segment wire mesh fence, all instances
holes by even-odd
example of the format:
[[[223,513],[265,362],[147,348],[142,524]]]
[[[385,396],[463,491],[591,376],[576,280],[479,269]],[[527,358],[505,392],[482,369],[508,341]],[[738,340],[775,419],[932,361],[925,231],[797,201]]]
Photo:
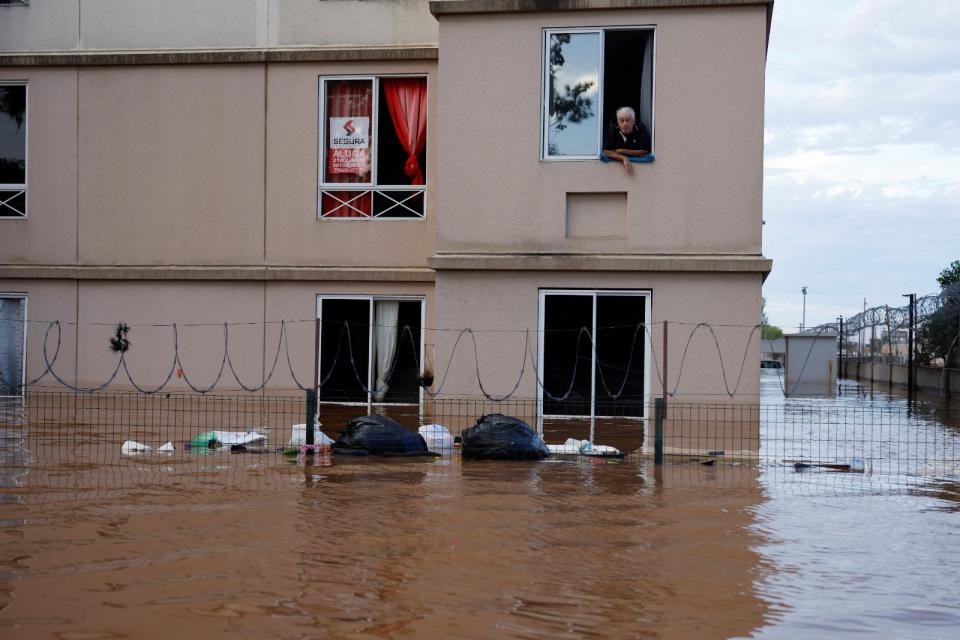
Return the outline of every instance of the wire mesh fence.
[[[813,402],[789,404],[738,403],[689,403],[670,401],[659,414],[654,406],[628,415],[591,417],[588,406],[567,405],[568,415],[544,415],[536,399],[513,399],[496,403],[483,398],[455,398],[416,404],[380,405],[319,403],[317,442],[322,442],[320,432],[334,440],[351,418],[372,413],[386,415],[414,433],[426,425],[442,425],[454,438],[484,415],[497,413],[519,418],[538,431],[555,456],[621,455],[646,460],[660,447],[664,463],[757,464],[797,471],[858,473],[872,475],[960,478],[960,410],[925,410],[919,405],[840,406]],[[282,456],[303,458],[308,406],[306,394],[268,395],[230,395],[106,393],[87,394],[57,391],[31,391],[21,398],[6,399],[0,407],[0,449],[3,469],[37,466],[122,464],[127,461],[206,465],[219,464],[271,466]],[[446,445],[439,453],[457,457],[460,447]]]

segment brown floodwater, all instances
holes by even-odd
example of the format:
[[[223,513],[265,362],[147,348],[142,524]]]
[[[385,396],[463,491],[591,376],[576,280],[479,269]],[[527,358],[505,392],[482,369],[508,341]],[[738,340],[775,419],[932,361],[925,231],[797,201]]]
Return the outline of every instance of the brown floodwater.
[[[869,637],[949,638],[960,630],[960,482],[912,476],[796,472],[786,465],[674,463],[656,467],[645,459],[524,462],[474,462],[452,455],[431,459],[283,458],[276,455],[178,452],[167,456],[76,455],[78,444],[45,442],[45,455],[9,437],[0,443],[0,638],[489,638],[586,638]],[[856,402],[897,402],[857,395]]]

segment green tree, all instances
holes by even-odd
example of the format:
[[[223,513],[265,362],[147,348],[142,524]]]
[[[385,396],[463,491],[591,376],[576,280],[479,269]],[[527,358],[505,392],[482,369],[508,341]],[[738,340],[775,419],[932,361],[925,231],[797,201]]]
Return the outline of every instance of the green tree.
[[[928,318],[917,330],[917,361],[921,364],[933,364],[935,360],[942,360],[945,367],[960,368],[960,287],[955,286],[960,282],[960,260],[955,260],[946,268],[942,270],[937,280],[941,287],[942,293],[946,293],[942,307]]]
[[[24,121],[26,105],[26,93],[22,87],[0,87],[0,112],[10,117],[17,125],[18,132]]]
[[[761,338],[767,340],[775,340],[783,337],[783,331],[777,326],[770,325],[765,309],[765,298],[761,296],[761,317],[760,321],[761,329]]]
[[[946,268],[942,270],[937,280],[941,287],[941,288],[946,288],[949,284],[960,283],[960,260],[955,260]]]

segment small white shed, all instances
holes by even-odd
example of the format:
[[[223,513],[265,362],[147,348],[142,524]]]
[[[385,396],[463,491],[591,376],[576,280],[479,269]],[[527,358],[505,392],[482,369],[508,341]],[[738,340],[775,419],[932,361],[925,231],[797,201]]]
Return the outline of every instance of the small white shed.
[[[787,396],[818,395],[831,395],[835,392],[837,368],[837,334],[786,334],[785,339],[785,364],[784,368],[785,390]]]

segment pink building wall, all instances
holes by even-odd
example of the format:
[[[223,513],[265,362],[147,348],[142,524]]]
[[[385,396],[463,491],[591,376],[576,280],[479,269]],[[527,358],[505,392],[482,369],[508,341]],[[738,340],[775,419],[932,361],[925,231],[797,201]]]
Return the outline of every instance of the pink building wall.
[[[689,328],[699,322],[740,325],[720,338],[729,385],[745,351],[750,364],[758,359],[758,343],[748,329],[758,321],[760,285],[771,264],[761,254],[763,101],[767,6],[439,15],[439,46],[398,46],[379,52],[355,46],[278,53],[290,61],[258,61],[259,52],[159,53],[161,65],[119,52],[110,64],[96,64],[81,50],[54,62],[6,63],[0,54],[0,78],[29,82],[28,219],[0,221],[0,292],[26,292],[29,298],[28,379],[43,372],[42,337],[49,321],[60,320],[64,336],[55,370],[72,383],[97,386],[109,376],[117,362],[106,346],[114,322],[133,325],[128,365],[141,386],[159,385],[170,371],[172,328],[180,325],[181,356],[193,383],[205,386],[215,378],[223,357],[223,322],[241,323],[230,329],[231,357],[244,384],[258,384],[272,364],[281,320],[286,320],[294,372],[301,383],[312,379],[316,296],[327,294],[416,295],[426,299],[426,336],[435,368],[446,364],[457,328],[478,329],[480,368],[494,393],[513,385],[522,364],[523,348],[488,331],[537,329],[540,288],[615,288],[652,290],[653,358],[662,359],[659,324],[664,320]],[[317,219],[318,81],[321,76],[426,74],[429,88],[427,212],[423,220],[334,221]],[[543,162],[539,158],[542,29],[547,27],[647,25],[656,26],[656,160],[627,177],[619,166],[594,162]],[[699,398],[726,399],[716,347],[702,332],[692,341],[680,392]],[[625,194],[624,223],[590,233],[589,215],[572,228],[567,195],[585,195],[580,204],[589,214],[592,194]],[[477,395],[474,357],[460,346],[443,395]],[[758,392],[758,375],[746,370],[736,400],[752,401]],[[669,361],[678,365],[687,335],[679,328],[670,332]],[[283,353],[270,389],[294,388]],[[528,369],[516,393],[535,397],[536,383]],[[186,390],[185,381],[174,376],[170,390]],[[237,387],[227,373],[224,387]]]

